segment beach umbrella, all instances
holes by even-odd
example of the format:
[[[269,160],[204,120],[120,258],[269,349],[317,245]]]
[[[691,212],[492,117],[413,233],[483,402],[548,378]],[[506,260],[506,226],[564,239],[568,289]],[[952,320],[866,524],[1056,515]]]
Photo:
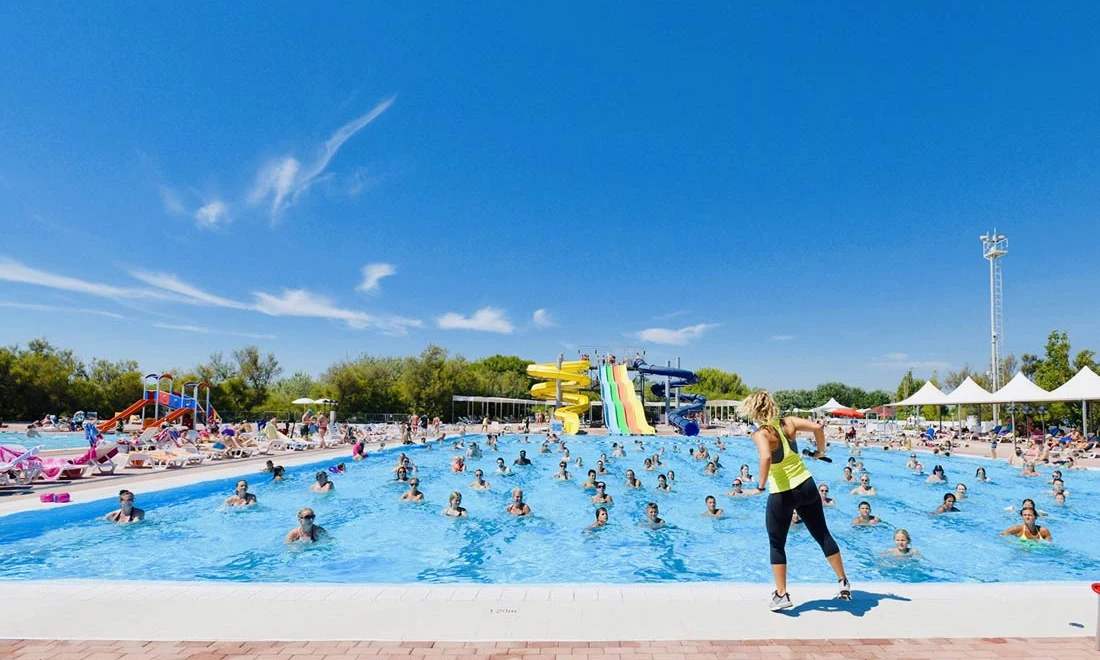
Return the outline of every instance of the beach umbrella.
[[[319,402],[307,397],[301,397],[290,402],[294,405],[314,405]]]
[[[847,408],[841,408],[831,411],[829,414],[833,416],[851,418],[862,418],[864,417],[863,413],[853,409]]]

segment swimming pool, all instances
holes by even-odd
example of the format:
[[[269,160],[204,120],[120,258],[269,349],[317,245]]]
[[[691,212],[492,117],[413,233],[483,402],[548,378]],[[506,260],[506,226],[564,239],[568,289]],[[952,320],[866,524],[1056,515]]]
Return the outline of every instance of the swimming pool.
[[[635,451],[629,438],[626,458],[613,459],[606,480],[614,500],[609,527],[587,534],[595,507],[579,483],[552,480],[560,454],[539,455],[539,444],[508,435],[462,476],[450,473],[450,447],[408,452],[419,467],[425,503],[398,502],[405,485],[392,482],[393,452],[346,464],[349,472],[334,477],[338,491],[325,495],[309,492],[315,470],[330,464],[291,469],[285,483],[269,483],[262,474],[248,475],[260,506],[249,510],[220,509],[235,480],[223,480],[137,496],[148,517],[140,525],[116,526],[97,519],[116,505],[112,500],[4,517],[0,539],[0,580],[76,578],[252,582],[465,583],[641,583],[707,581],[768,582],[771,578],[763,520],[764,497],[729,498],[724,495],[741,462],[755,466],[754,451],[746,438],[729,439],[721,478],[702,476],[703,463],[689,459],[683,439],[645,437],[646,453]],[[948,488],[927,484],[904,468],[907,453],[865,449],[863,459],[881,495],[869,499],[885,523],[875,528],[851,528],[860,498],[849,495],[839,479],[846,454],[840,447],[833,449],[834,464],[812,464],[819,481],[829,484],[838,503],[826,513],[853,581],[962,582],[1088,580],[1100,573],[1100,518],[1091,506],[1100,490],[1100,473],[1068,472],[1069,506],[1055,506],[1044,479],[1025,479],[1004,464],[956,457],[941,459],[952,487],[961,479],[972,493],[955,515],[929,516]],[[1020,519],[1003,508],[1034,496],[1056,542],[1039,548],[996,535]],[[834,579],[807,531],[794,527],[787,546],[792,580],[824,582]],[[285,546],[283,539],[303,506],[311,506],[335,539],[315,546]],[[574,457],[583,456],[584,469],[571,468],[579,478],[620,438],[566,437]],[[677,473],[673,493],[654,492],[655,473],[642,471],[642,459],[665,445],[664,469]],[[902,561],[883,557],[896,527],[908,528],[923,559]],[[512,486],[523,487],[534,516],[519,520],[504,513]],[[522,448],[535,463],[506,478],[492,472],[497,455],[510,464]],[[440,515],[452,490],[461,490],[470,518],[456,520]],[[639,527],[647,501],[657,501],[669,528],[656,530]],[[715,494],[727,517],[716,520],[701,517],[706,494]],[[493,490],[479,493],[469,487],[473,467],[483,467]],[[623,473],[633,468],[647,488],[631,492],[623,486]],[[994,483],[978,484],[972,478],[977,465],[985,466]],[[927,470],[933,456],[922,455]]]
[[[24,433],[8,432],[0,432],[0,445],[21,445],[28,448],[38,446],[46,450],[61,449],[84,449],[88,448],[88,442],[83,431],[67,433],[41,433],[35,437],[27,437]]]

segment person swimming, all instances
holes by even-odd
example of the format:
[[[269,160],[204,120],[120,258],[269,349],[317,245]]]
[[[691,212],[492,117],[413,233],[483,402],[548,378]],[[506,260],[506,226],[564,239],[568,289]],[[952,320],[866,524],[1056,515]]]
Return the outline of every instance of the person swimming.
[[[909,459],[906,464],[906,469],[914,469],[917,465],[916,453],[912,453],[909,455]]]
[[[497,472],[502,475],[510,475],[511,471],[509,467],[505,464],[504,458],[498,457],[496,460],[496,464]]]
[[[408,481],[408,490],[400,496],[400,501],[411,501],[418,502],[424,500],[424,493],[419,490],[419,478],[414,477]]]
[[[636,477],[635,472],[631,469],[626,470],[626,479],[625,483],[626,487],[631,488],[642,488],[643,486],[641,482]]]
[[[127,524],[142,521],[145,515],[145,511],[135,506],[135,496],[133,492],[125,489],[119,490],[119,502],[120,508],[105,515],[105,519],[118,524]]]
[[[895,557],[904,558],[915,558],[920,556],[920,553],[915,549],[911,547],[911,537],[909,533],[906,529],[902,528],[896,531],[894,535],[894,547],[886,551],[886,553]]]
[[[554,478],[560,480],[572,480],[572,474],[568,470],[568,461],[562,460],[559,464],[559,468],[558,472],[554,476]]]
[[[665,521],[659,517],[659,510],[658,505],[654,502],[649,502],[646,507],[646,520],[640,524],[656,529],[665,525]]]
[[[986,476],[986,471],[984,467],[979,466],[976,470],[975,475],[975,479],[981,482],[988,482],[991,480]]]
[[[514,460],[514,465],[521,466],[527,466],[533,463],[528,459],[526,454],[526,450],[520,450],[518,458]]]
[[[968,493],[967,486],[962,483],[957,484],[955,491],[956,499],[958,501],[965,499]]]
[[[941,514],[951,512],[959,512],[959,509],[955,507],[956,499],[955,493],[948,493],[943,496],[943,502],[932,514]]]
[[[409,477],[408,476],[408,472],[406,468],[402,466],[398,468],[395,474],[394,481],[399,482],[407,482]]]
[[[589,469],[587,473],[587,477],[586,481],[582,484],[582,488],[588,490],[595,490],[598,479],[595,469]]]
[[[269,473],[273,472],[275,466],[274,465],[273,461],[269,459],[266,461],[265,466],[261,473]]]
[[[859,515],[853,519],[852,524],[854,526],[873,526],[878,524],[881,520],[879,517],[872,515],[871,507],[868,501],[861,501],[858,506]]]
[[[599,475],[605,475],[608,473],[605,466],[604,462],[602,460],[598,460],[596,464],[596,473]]]
[[[712,494],[705,497],[705,505],[706,509],[704,513],[705,516],[714,517],[722,517],[724,513],[723,509],[717,508],[716,499]]]
[[[653,471],[654,467],[651,459],[647,457],[644,459],[643,466],[643,471]]]
[[[831,506],[835,505],[835,499],[828,497],[829,490],[829,486],[824,483],[818,484],[818,490],[823,506]]]
[[[461,506],[462,496],[457,490],[451,493],[449,500],[449,507],[443,510],[443,514],[452,517],[467,517],[467,510]]]
[[[595,521],[587,528],[590,529],[605,527],[608,523],[608,509],[605,507],[600,507],[596,509],[595,516]]]
[[[335,488],[335,484],[328,479],[328,474],[324,471],[318,471],[315,476],[316,483],[311,486],[311,491],[325,493],[330,492]]]
[[[1037,511],[1033,508],[1023,508],[1020,512],[1022,523],[1017,525],[1012,526],[1000,533],[1000,536],[1015,536],[1022,540],[1040,540],[1051,542],[1052,538],[1051,534],[1048,528],[1037,525]]]
[[[667,481],[671,484],[674,483],[676,478],[673,470],[668,470],[666,474]]]
[[[713,461],[707,463],[704,470],[704,474],[710,476],[715,476],[719,474],[717,467]]]
[[[314,523],[315,519],[315,512],[310,508],[303,508],[298,513],[297,517],[299,522],[299,526],[294,528],[286,536],[285,541],[287,544],[301,541],[316,542],[329,535],[326,529]]]
[[[223,504],[226,506],[252,506],[258,503],[255,495],[248,492],[248,482],[245,480],[239,480],[236,485],[234,494],[226,499]]]
[[[490,482],[489,482],[483,478],[483,472],[480,468],[475,470],[474,474],[476,479],[469,485],[476,490],[490,490]]]
[[[275,466],[272,471],[272,482],[279,482],[284,481],[285,475],[285,468],[282,466]]]
[[[613,504],[613,500],[612,496],[606,493],[606,483],[602,481],[596,483],[596,494],[590,498],[591,502],[599,504],[606,504],[608,505]]]
[[[860,485],[851,490],[850,494],[866,496],[873,496],[877,494],[875,488],[871,485],[869,476],[865,474],[860,476],[859,483]]]
[[[851,466],[845,466],[843,469],[842,481],[849,483],[854,483],[856,480],[853,474]]]
[[[926,479],[926,483],[946,483],[946,478],[944,470],[942,466],[937,464],[934,467],[931,475]]]
[[[1020,476],[1029,477],[1035,477],[1042,475],[1036,470],[1034,462],[1026,462],[1024,470],[1020,472]]]
[[[522,489],[518,488],[514,488],[512,492],[512,502],[506,509],[507,512],[515,516],[527,516],[531,514],[531,509],[528,504],[524,502]]]
[[[657,476],[657,482],[656,489],[658,490],[667,492],[671,490],[671,486],[668,484],[667,479],[662,473]]]

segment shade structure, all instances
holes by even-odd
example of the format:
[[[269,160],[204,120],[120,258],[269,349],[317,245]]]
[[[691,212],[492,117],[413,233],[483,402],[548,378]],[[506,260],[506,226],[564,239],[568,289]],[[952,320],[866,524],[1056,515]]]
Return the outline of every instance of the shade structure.
[[[318,403],[318,402],[311,398],[305,397],[301,397],[290,402],[294,405],[314,405]]]
[[[957,388],[950,393],[946,395],[944,405],[974,404],[989,404],[993,403],[991,394],[975,382],[971,377],[968,376]]]
[[[865,416],[860,411],[849,408],[840,408],[829,412],[830,415],[839,417],[856,418],[862,418]]]
[[[990,403],[1024,403],[1046,401],[1050,393],[1032,382],[1022,372],[1018,372],[1006,385],[990,396]]]
[[[1088,367],[1086,366],[1063,385],[1047,393],[1045,397],[1035,401],[1093,401],[1100,400],[1100,377]]]
[[[885,405],[893,407],[908,406],[939,405],[947,405],[947,395],[937,388],[931,381],[927,381],[919,390],[902,401]]]
[[[835,410],[846,408],[848,408],[836,401],[835,398],[830,398],[829,401],[822,405],[812,409],[812,411],[817,412],[830,413]]]

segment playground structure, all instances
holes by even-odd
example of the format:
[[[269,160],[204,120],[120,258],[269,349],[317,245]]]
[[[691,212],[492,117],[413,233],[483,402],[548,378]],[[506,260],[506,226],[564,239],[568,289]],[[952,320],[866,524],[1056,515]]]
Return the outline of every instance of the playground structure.
[[[688,404],[668,411],[668,422],[679,429],[684,435],[691,436],[699,435],[699,424],[687,416],[704,412],[707,399],[704,395],[684,393],[681,388],[698,383],[698,378],[695,373],[678,367],[650,365],[638,357],[633,364],[634,369],[643,375],[664,376],[667,383],[657,382],[651,386],[651,392],[658,397],[668,399],[670,392],[675,389],[677,400]]]
[[[555,403],[554,417],[561,421],[566,434],[576,434],[580,429],[580,415],[589,410],[589,397],[578,391],[589,387],[591,380],[588,374],[591,365],[588,360],[564,361],[560,354],[557,363],[533,364],[528,366],[527,372],[531,377],[546,381],[534,385],[531,390],[532,397],[540,400],[551,401]]]
[[[175,422],[189,416],[184,422],[193,427],[200,417],[205,425],[218,418],[217,413],[210,404],[210,385],[204,381],[183,383],[178,394],[172,391],[174,377],[170,374],[153,374],[146,375],[143,379],[143,390],[141,399],[109,419],[97,423],[97,429],[101,432],[107,432],[114,429],[120,420],[124,422],[132,415],[141,412],[143,429],[162,424]],[[205,388],[205,403],[200,406],[200,388]],[[146,415],[148,406],[154,407],[152,417]],[[164,380],[168,380],[165,389],[161,389]]]

